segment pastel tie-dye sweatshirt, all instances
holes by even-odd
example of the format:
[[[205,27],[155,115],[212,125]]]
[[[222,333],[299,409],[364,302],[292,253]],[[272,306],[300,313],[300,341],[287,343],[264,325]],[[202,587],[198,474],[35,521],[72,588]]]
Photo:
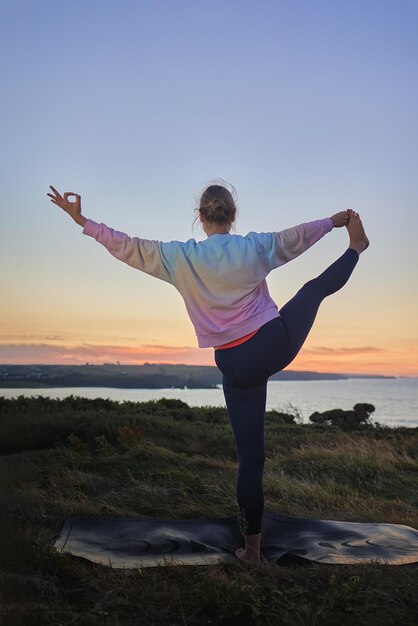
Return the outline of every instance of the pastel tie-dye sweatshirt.
[[[172,284],[182,296],[188,313],[196,333],[199,347],[204,348],[222,345],[248,334],[279,315],[277,306],[271,297],[265,280],[270,271],[299,256],[333,228],[331,218],[325,218],[295,226],[279,232],[256,233],[251,231],[245,236],[233,234],[214,234],[201,241],[190,239],[184,242],[178,241],[165,242],[132,237],[89,219],[85,223],[82,233],[93,237],[100,243],[116,258],[132,267]]]

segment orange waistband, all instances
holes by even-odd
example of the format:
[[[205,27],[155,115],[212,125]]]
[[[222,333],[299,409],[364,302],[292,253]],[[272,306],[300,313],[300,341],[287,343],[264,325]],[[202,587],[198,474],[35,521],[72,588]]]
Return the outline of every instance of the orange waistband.
[[[258,332],[259,328],[250,333],[229,343],[221,345],[222,346],[215,346],[214,350],[223,349],[224,349],[236,346],[241,344],[248,340]]]

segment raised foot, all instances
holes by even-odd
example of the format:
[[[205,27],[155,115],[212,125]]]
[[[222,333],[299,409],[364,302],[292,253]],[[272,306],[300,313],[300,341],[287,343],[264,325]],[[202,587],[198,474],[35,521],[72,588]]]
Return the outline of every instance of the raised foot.
[[[349,247],[354,249],[360,254],[369,247],[369,240],[366,234],[361,220],[359,214],[352,210],[348,209],[349,216],[349,220],[346,226],[350,237],[350,243]]]

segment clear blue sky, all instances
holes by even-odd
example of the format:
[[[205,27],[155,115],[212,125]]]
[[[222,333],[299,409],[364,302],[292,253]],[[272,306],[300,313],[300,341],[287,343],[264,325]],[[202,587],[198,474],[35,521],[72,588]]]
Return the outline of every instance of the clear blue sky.
[[[17,345],[30,351],[30,342],[48,344],[48,328],[63,345],[89,344],[196,346],[194,333],[179,295],[169,286],[118,263],[45,197],[50,183],[60,190],[81,193],[84,215],[132,235],[161,240],[204,238],[202,231],[192,231],[194,200],[206,183],[219,176],[236,186],[240,213],[236,232],[279,230],[351,207],[360,213],[372,243],[345,294],[327,304],[308,347],[334,349],[376,347],[385,359],[418,365],[417,299],[418,157],[418,0],[298,1],[188,1],[2,0],[0,8],[0,48],[3,78],[0,171],[2,216],[1,290],[4,297],[0,341],[0,362],[11,360]],[[346,235],[341,229],[268,279],[271,292],[280,306],[307,279],[345,249]]]

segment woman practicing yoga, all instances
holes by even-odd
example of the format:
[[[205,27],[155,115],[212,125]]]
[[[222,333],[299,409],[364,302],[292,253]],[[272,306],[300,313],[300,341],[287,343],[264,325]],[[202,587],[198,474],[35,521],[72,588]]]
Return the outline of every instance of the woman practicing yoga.
[[[133,237],[86,218],[81,213],[81,200],[78,194],[67,192],[62,196],[51,186],[50,200],[68,213],[83,229],[83,233],[93,237],[115,257],[133,267],[170,283],[180,292],[196,332],[199,348],[213,347],[215,362],[223,376],[223,390],[237,451],[237,500],[244,526],[245,548],[237,548],[235,556],[260,563],[261,525],[264,506],[263,477],[265,459],[264,422],[268,378],[288,366],[299,352],[311,328],[322,300],[343,287],[348,280],[361,254],[370,245],[357,212],[348,209],[325,218],[301,224],[279,232],[250,232],[244,236],[229,233],[236,218],[236,206],[233,195],[226,186],[215,184],[207,187],[201,196],[197,213],[207,238],[202,241],[190,240],[164,242]],[[271,270],[297,257],[334,228],[346,226],[350,245],[344,253],[317,277],[309,281],[280,310],[270,296],[265,278]]]

